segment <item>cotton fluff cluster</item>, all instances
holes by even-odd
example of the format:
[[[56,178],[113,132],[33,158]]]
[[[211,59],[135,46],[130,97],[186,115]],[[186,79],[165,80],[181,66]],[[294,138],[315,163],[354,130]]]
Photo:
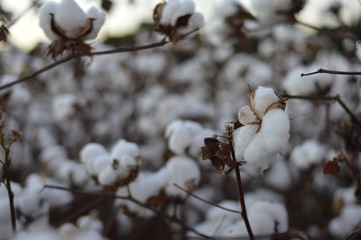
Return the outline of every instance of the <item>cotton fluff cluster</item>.
[[[251,8],[251,9],[255,15],[260,21],[265,22],[269,21],[273,22],[285,19],[285,13],[289,13],[288,14],[292,13],[293,4],[294,0],[274,0],[270,1],[256,0],[252,0],[251,2],[250,0]],[[302,5],[298,7],[298,8],[302,8]],[[298,11],[301,9],[297,9]],[[279,13],[284,13],[282,14]]]
[[[175,120],[169,124],[166,129],[165,133],[165,137],[168,138],[168,146],[170,150],[177,154],[184,154],[188,153],[196,157],[199,153],[201,148],[203,144],[203,139],[213,134],[213,132],[209,129],[205,129],[198,123],[191,121]]]
[[[361,220],[361,206],[359,205],[347,205],[343,207],[339,216],[331,220],[328,226],[328,228],[332,235],[333,235],[341,239],[345,238],[356,229],[359,224]]]
[[[176,184],[189,191],[193,191],[200,180],[200,171],[198,166],[191,158],[176,156],[169,159],[166,165],[155,173],[145,172],[141,172],[135,180],[128,185],[129,187],[130,193],[133,198],[148,205],[150,204],[157,205],[154,200],[158,197],[165,197],[171,201],[173,199],[176,201],[180,199],[184,199],[188,194],[174,185]],[[148,210],[129,200],[120,199],[116,201],[116,205],[123,207],[129,212],[145,217],[149,217],[154,215],[153,211]],[[125,197],[129,196],[128,187],[123,187],[118,190],[117,195]],[[151,204],[150,200],[153,200]],[[162,192],[165,196],[161,194]]]
[[[101,13],[94,7],[91,8],[85,13],[74,0],[63,0],[58,3],[53,1],[49,1],[42,6],[40,10],[40,26],[48,38],[53,41],[63,39],[91,40],[96,38],[105,20],[105,14]]]
[[[154,20],[157,26],[156,31],[157,31],[166,35],[174,42],[181,39],[185,35],[197,30],[204,25],[204,21],[203,16],[199,12],[195,12],[195,5],[193,1],[189,0],[169,0],[168,2],[164,2],[157,5],[154,11]]]
[[[288,215],[285,206],[281,203],[259,200],[257,200],[246,209],[252,230],[255,236],[266,236],[275,233],[285,233],[288,229]],[[217,207],[211,207],[206,214],[206,221],[203,222],[195,226],[196,230],[213,237],[230,238],[243,237],[247,237],[248,233],[243,219],[241,219],[239,214],[221,209]],[[231,201],[224,201],[218,205],[234,210],[239,211],[239,203]],[[193,235],[193,233],[189,233],[189,235]]]
[[[52,112],[55,119],[55,120],[60,121],[68,121],[73,117],[76,112],[76,110],[75,106],[78,100],[77,99],[73,94],[63,94],[55,96],[52,102]]]
[[[238,119],[243,126],[236,129],[233,133],[233,142],[237,161],[245,161],[250,165],[264,170],[268,168],[277,153],[285,150],[286,149],[289,137],[290,124],[288,116],[284,111],[285,104],[276,94],[273,89],[259,86],[255,92],[250,93],[250,106],[243,107],[239,110]]]
[[[88,171],[92,176],[96,177],[100,184],[106,186],[122,186],[135,179],[139,169],[139,147],[135,144],[122,139],[121,138],[113,147],[109,153],[102,145],[95,143],[89,143],[82,148],[80,152],[80,161],[85,164]]]
[[[320,164],[325,158],[327,151],[326,147],[317,141],[312,139],[306,141],[301,145],[295,147],[291,153],[291,154],[290,158],[292,163],[298,168],[302,170],[307,170],[310,166]]]

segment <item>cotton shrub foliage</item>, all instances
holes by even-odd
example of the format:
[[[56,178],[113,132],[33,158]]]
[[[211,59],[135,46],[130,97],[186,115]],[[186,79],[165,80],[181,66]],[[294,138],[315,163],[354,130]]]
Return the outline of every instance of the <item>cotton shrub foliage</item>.
[[[277,96],[272,88],[258,87],[256,91],[250,93],[250,106],[243,107],[239,110],[238,119],[242,126],[233,132],[233,138],[235,154],[237,161],[244,161],[250,165],[264,170],[268,168],[277,153],[286,150],[289,137],[290,124],[288,116],[284,111],[285,105],[284,101]]]

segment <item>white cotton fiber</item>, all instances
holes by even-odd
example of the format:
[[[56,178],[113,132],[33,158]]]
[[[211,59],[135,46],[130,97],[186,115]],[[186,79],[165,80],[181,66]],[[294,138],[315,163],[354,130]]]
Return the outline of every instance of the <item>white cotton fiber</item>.
[[[193,1],[187,0],[182,1],[178,0],[171,0],[166,3],[166,5],[163,10],[162,15],[160,22],[163,25],[168,25],[175,26],[178,19],[178,18],[189,14],[193,14],[195,9],[195,6]]]
[[[246,125],[235,130],[232,135],[233,135],[233,141],[235,153],[236,160],[238,161],[242,161],[244,157],[244,153],[246,149],[250,143],[253,139],[259,126],[260,125]]]
[[[164,169],[166,177],[165,182],[166,180],[165,190],[166,194],[170,196],[175,196],[184,197],[188,194],[174,185],[176,184],[183,188],[187,189],[187,184],[194,184],[194,188],[197,185],[200,179],[200,171],[199,167],[194,160],[190,159],[186,157],[172,157],[167,163]],[[191,191],[194,189],[189,189],[187,190]]]
[[[244,106],[239,110],[238,115],[239,122],[244,125],[250,124],[253,123],[259,123],[259,119],[258,121],[257,117],[253,111],[250,107],[251,106]]]
[[[302,145],[294,147],[290,157],[292,163],[298,168],[304,170],[308,168],[312,165],[318,164],[325,159],[326,149],[322,144],[315,140],[311,139],[306,141],[302,144]]]
[[[60,28],[64,31],[65,35],[69,38],[74,38],[78,37],[79,33],[79,32],[85,25],[86,24],[87,18],[84,12],[74,0],[62,0],[58,5],[58,7],[56,13],[54,17],[56,22]]]
[[[166,129],[165,136],[169,139],[168,141],[168,145],[169,149],[178,154],[180,154],[184,153],[187,148],[190,144],[192,139],[192,136],[190,132],[185,126],[185,125],[184,121],[178,120],[176,120],[169,124]]]
[[[139,148],[137,144],[129,142],[123,139],[121,139],[114,145],[111,151],[111,156],[116,159],[120,159],[122,155],[128,155],[134,158],[138,157],[139,155]]]
[[[249,165],[260,169],[263,170],[267,169],[275,157],[275,153],[270,151],[266,148],[262,134],[256,134],[254,138],[250,143],[245,150],[244,155],[244,159],[247,163]]]
[[[45,3],[41,6],[39,13],[39,24],[47,38],[49,38],[52,42],[60,37],[52,31],[51,28],[51,15],[49,14],[55,14],[56,10],[57,12],[58,5],[56,2],[50,1]]]
[[[91,32],[84,37],[83,40],[91,40],[96,38],[99,32],[105,21],[105,14],[98,11],[98,9],[94,7],[91,7],[87,12],[86,14],[88,19],[92,19],[92,28]]]
[[[287,114],[281,109],[273,109],[266,114],[263,118],[262,125],[262,134],[266,148],[270,151],[280,152],[285,150],[288,144],[290,127],[290,122]]]
[[[102,185],[108,186],[114,184],[117,178],[117,174],[116,172],[111,165],[108,165],[99,173],[98,178],[99,183]]]
[[[108,153],[106,149],[100,144],[96,143],[88,143],[81,149],[80,154],[80,158],[81,162],[86,163],[89,161],[93,161],[96,158],[101,155],[107,155]]]
[[[259,117],[263,117],[263,116],[270,105],[279,101],[279,99],[272,88],[269,88],[260,86],[256,89],[254,97],[255,111]]]
[[[288,228],[288,215],[286,209],[284,205],[280,203],[265,201],[257,201],[249,207],[248,212],[251,217],[251,215],[260,214],[266,216],[268,216],[272,219],[267,224],[272,226],[272,232],[270,233],[273,233],[276,225],[277,227],[277,231],[281,233],[287,232]]]
[[[87,168],[90,174],[92,175],[96,175],[103,171],[107,166],[111,165],[112,161],[113,160],[109,154],[102,154],[93,159],[92,161],[88,161],[87,164]]]

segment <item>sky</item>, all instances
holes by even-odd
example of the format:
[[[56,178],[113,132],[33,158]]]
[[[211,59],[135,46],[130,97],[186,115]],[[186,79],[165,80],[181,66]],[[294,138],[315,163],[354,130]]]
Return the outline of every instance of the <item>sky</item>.
[[[161,0],[133,0],[134,4],[129,4],[130,0],[113,0],[114,4],[112,11],[108,14],[106,22],[101,31],[98,39],[101,40],[110,36],[120,36],[129,34],[135,31],[142,21],[147,21],[151,22],[153,10],[155,6]],[[32,49],[38,42],[48,41],[39,26],[38,21],[38,14],[33,8],[24,15],[10,28],[11,34],[10,39],[11,43],[26,50]],[[316,25],[320,25],[326,22],[332,24],[331,20],[326,18],[322,13],[322,9],[331,2],[335,2],[337,0],[309,0],[306,6],[299,16],[302,21]],[[24,12],[30,6],[31,0],[0,0],[0,2],[3,8],[12,12],[17,16]],[[204,15],[206,22],[210,20],[216,4],[226,0],[195,0],[197,10]],[[357,17],[361,15],[361,5],[359,0],[338,0],[347,3],[345,8],[342,13],[344,19],[348,19]],[[76,0],[83,9],[87,9],[92,6],[99,7],[100,0]],[[245,6],[250,6],[250,0],[238,0],[245,4]],[[43,0],[40,2],[45,2],[49,0]]]

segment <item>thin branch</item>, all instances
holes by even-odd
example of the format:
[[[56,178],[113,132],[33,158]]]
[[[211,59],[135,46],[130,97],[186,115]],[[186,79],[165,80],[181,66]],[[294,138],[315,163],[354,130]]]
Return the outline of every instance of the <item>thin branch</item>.
[[[170,215],[160,213],[159,211],[153,208],[148,206],[140,201],[130,196],[125,197],[112,194],[102,193],[97,193],[85,192],[80,190],[72,189],[64,187],[51,185],[45,185],[43,189],[43,190],[47,188],[56,189],[75,193],[94,196],[105,197],[128,200],[133,202],[140,206],[141,206],[152,211],[156,214],[174,222],[180,225],[181,226],[185,229],[194,233],[204,238],[208,239],[212,238],[198,231],[184,223],[182,220],[175,216],[168,216]]]
[[[239,214],[242,214],[240,213],[242,212],[238,211],[224,207],[215,203],[211,202],[200,197],[192,193],[178,185],[179,184],[174,183],[174,185],[182,190],[191,196],[195,198],[208,204],[219,208],[227,211]]]
[[[327,74],[340,75],[348,75],[350,76],[361,75],[361,72],[347,71],[339,71],[329,70],[321,68],[317,69],[319,70],[309,73],[301,73],[301,77],[313,75],[323,73]]]
[[[163,46],[170,42],[171,41],[163,39],[162,41],[142,46],[132,47],[124,47],[118,48],[111,50],[105,51],[93,52],[85,54],[81,54],[74,56],[70,56],[62,59],[46,66],[42,68],[31,74],[19,79],[7,84],[0,86],[0,91],[8,88],[13,87],[12,86],[31,79],[39,75],[44,72],[56,67],[73,59],[79,58],[85,56],[91,56],[102,55],[118,53],[125,52],[131,52],[143,50],[150,49]]]
[[[245,201],[244,196],[244,191],[242,183],[239,164],[236,165],[235,170],[237,182],[239,197],[239,199],[241,207],[241,214],[245,223],[250,240],[255,240],[250,223],[248,218]],[[233,134],[229,133],[229,138],[228,142],[230,146],[231,150],[231,155],[234,161],[236,161],[235,153],[232,141],[232,135]]]
[[[361,123],[360,121],[352,112],[347,106],[344,102],[339,95],[333,96],[334,97],[325,96],[327,97],[317,96],[303,96],[287,95],[282,96],[289,99],[300,99],[314,101],[320,101],[324,100],[331,101],[337,101],[345,111],[351,118],[354,123],[359,127],[361,128]]]

